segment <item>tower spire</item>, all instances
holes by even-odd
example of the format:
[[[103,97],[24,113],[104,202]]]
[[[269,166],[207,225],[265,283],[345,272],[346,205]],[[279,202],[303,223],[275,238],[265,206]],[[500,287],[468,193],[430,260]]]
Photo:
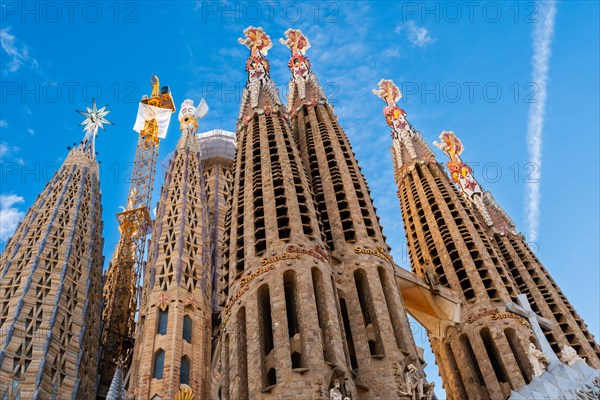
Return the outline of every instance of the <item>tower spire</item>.
[[[441,143],[436,143],[450,158],[448,165],[450,178],[431,153],[429,160],[421,157],[419,152],[428,148],[421,138],[404,120],[404,112],[396,106],[401,94],[397,87],[388,79],[379,82],[379,91],[373,91],[387,103],[384,112],[388,125],[393,128],[395,174],[412,271],[426,282],[455,292],[461,299],[459,318],[446,325],[442,314],[427,332],[449,399],[509,398],[512,390],[519,391],[533,379],[534,369],[522,350],[537,346],[534,335],[543,334],[554,352],[571,351],[569,345],[593,367],[598,364],[598,346],[590,332],[520,235],[515,235],[510,228],[514,226],[488,193],[483,191],[472,175],[472,171],[460,158],[464,146],[452,132],[442,132]],[[533,311],[555,328],[542,333],[521,317],[525,312],[507,304],[519,302],[525,296]],[[406,291],[405,304],[416,304],[412,294]],[[411,158],[407,148],[412,142],[417,158]],[[419,319],[420,308],[407,307]]]
[[[288,63],[289,68],[292,73],[292,77],[290,80],[287,100],[288,104],[287,109],[292,116],[298,111],[303,103],[310,105],[323,104],[327,101],[325,94],[322,89],[315,74],[311,70],[311,65],[309,59],[304,55],[311,46],[307,38],[300,30],[292,29],[288,29],[285,33],[286,39],[280,39],[280,43],[285,45],[293,52]]]
[[[402,108],[398,107],[397,102],[402,98],[402,94],[398,87],[390,80],[383,79],[378,83],[379,89],[371,91],[383,100],[387,104],[383,111],[388,125],[392,128],[393,156],[396,172],[406,172],[416,160],[423,161],[428,161],[434,159],[434,154],[430,147],[426,144],[419,132],[414,130],[411,125],[406,119],[406,113]]]
[[[182,103],[179,118],[182,133],[166,172],[150,244],[137,336],[135,343],[131,375],[135,394],[137,399],[163,398],[167,399],[190,398],[193,394],[199,398],[207,398],[210,360],[211,284],[212,284],[209,257],[207,195],[199,144],[195,137],[199,121],[209,110],[203,99],[196,108],[192,100],[187,99]]]
[[[84,122],[86,135],[80,145],[71,150],[64,163],[53,176],[30,208],[0,256],[0,332],[0,398],[54,399],[63,396],[71,398],[95,398],[102,293],[102,212],[98,164],[95,157],[94,138],[98,129],[109,122],[104,118],[108,112],[105,107],[97,110],[95,103],[82,114],[87,118]]]
[[[248,74],[248,79],[245,87],[242,93],[242,97],[240,111],[238,119],[238,127],[243,127],[249,122],[256,111],[259,114],[268,114],[273,111],[278,110],[282,105],[278,92],[270,76],[270,66],[266,56],[272,45],[270,37],[265,33],[261,27],[254,27],[250,26],[243,31],[245,38],[239,38],[238,42],[246,46],[251,52],[246,62],[245,70]]]
[[[451,179],[459,188],[461,192],[469,201],[473,203],[481,214],[487,226],[493,226],[492,220],[483,199],[483,191],[473,175],[472,170],[460,157],[464,149],[463,145],[459,138],[455,135],[453,131],[443,131],[439,137],[441,142],[434,141],[434,145],[443,151],[450,159],[446,164],[450,173]]]
[[[323,240],[331,254],[333,270],[332,284],[340,306],[339,319],[342,325],[341,336],[331,340],[333,332],[323,329],[326,361],[336,365],[336,377],[344,381],[344,397],[369,399],[411,396],[414,387],[402,378],[408,374],[418,376],[422,383],[420,399],[433,394],[433,385],[426,382],[418,349],[407,327],[408,321],[395,279],[395,267],[372,200],[367,182],[353,153],[350,142],[320,87],[315,73],[311,72],[305,52],[310,46],[308,39],[298,30],[289,29],[285,34],[287,40],[280,41],[292,51],[289,67],[292,74],[288,102],[293,132],[301,159],[307,172],[313,198],[323,235]],[[341,343],[344,350],[344,358],[336,360],[330,341]],[[326,391],[337,392],[336,378],[326,380]]]

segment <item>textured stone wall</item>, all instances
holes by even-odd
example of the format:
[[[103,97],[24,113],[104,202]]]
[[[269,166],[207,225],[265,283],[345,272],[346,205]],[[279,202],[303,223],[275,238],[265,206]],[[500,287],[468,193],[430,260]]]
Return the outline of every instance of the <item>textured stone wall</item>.
[[[406,390],[404,386],[404,369],[410,363],[420,368],[421,362],[411,333],[403,303],[393,277],[394,264],[389,252],[368,187],[346,135],[329,105],[315,102],[298,108],[293,119],[293,128],[303,162],[308,175],[327,245],[332,251],[336,289],[339,300],[343,305],[338,317],[344,322],[342,339],[346,353],[348,370],[352,372],[357,397],[362,399],[391,398]]]
[[[180,387],[182,362],[190,363],[190,372],[187,384],[198,397],[203,398],[209,394],[210,356],[212,276],[211,272],[209,230],[205,184],[200,155],[196,139],[184,132],[169,166],[161,193],[152,239],[149,246],[149,256],[135,346],[131,385],[138,399],[150,399],[157,395],[163,398],[174,398]],[[183,325],[185,316],[191,319],[192,327],[191,342],[183,338]],[[157,355],[164,351],[164,364],[162,378],[155,374]],[[158,319],[161,311],[168,313],[166,332],[160,333]]]
[[[221,349],[221,395],[223,399],[324,399],[334,372],[344,376],[346,362],[341,337],[331,260],[324,248],[311,193],[300,158],[284,115],[276,111],[268,115],[255,113],[250,122],[239,131],[231,209],[226,221],[224,264],[225,295],[227,299],[222,314]]]
[[[51,179],[28,212],[2,254],[0,264],[0,386],[0,395],[15,396],[19,394],[22,399],[48,399],[55,395],[77,398],[94,398],[98,356],[102,276],[102,212],[97,163],[92,155],[80,146],[71,151],[60,170]]]

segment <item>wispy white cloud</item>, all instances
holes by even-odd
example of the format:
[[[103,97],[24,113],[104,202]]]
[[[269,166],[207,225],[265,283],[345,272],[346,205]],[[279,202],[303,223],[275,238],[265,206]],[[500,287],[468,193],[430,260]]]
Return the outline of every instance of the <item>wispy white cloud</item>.
[[[35,135],[36,133],[36,131],[32,128],[28,128],[28,130],[27,130],[30,135]]]
[[[411,20],[398,24],[395,28],[395,33],[400,34],[405,33],[408,40],[415,46],[420,47],[424,47],[436,41],[431,36],[427,28],[417,26],[415,22]]]
[[[16,72],[24,65],[31,67],[37,70],[39,65],[36,59],[29,54],[29,48],[23,44],[19,44],[17,38],[10,33],[10,28],[2,28],[0,31],[0,46],[5,53],[10,57],[10,61],[8,63],[8,72]]]
[[[395,47],[391,47],[384,49],[381,53],[383,57],[390,58],[397,58],[401,57],[401,52],[399,48]]]
[[[0,158],[3,158],[13,156],[14,154],[15,153],[19,151],[19,148],[15,146],[10,146],[4,143],[0,143]]]
[[[4,195],[4,194],[0,196],[0,241],[5,242],[9,239],[16,229],[19,223],[26,213],[14,206],[24,203],[24,197],[13,194]]]
[[[556,11],[556,5],[555,0],[538,2],[540,9],[538,16],[539,22],[534,26],[533,35],[532,80],[538,85],[538,101],[531,103],[529,110],[527,140],[529,160],[537,166],[538,175],[534,181],[527,184],[525,209],[526,208],[528,227],[528,240],[533,241],[537,240],[539,225],[541,195],[540,190],[540,185],[542,158],[542,137],[544,122],[545,108],[547,96],[547,87],[549,63]]]
[[[6,128],[8,127],[8,123],[4,120],[0,120],[0,128]]]

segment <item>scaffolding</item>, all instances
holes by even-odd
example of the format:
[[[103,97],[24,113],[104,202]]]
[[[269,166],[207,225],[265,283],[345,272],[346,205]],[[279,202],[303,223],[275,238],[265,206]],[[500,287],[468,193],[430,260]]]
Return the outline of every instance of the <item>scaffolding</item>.
[[[153,88],[151,97],[142,97],[138,114],[138,122],[142,118],[143,128],[139,129],[138,143],[131,177],[129,194],[126,208],[116,216],[119,222],[120,239],[105,276],[103,293],[104,305],[103,309],[102,350],[100,365],[100,384],[98,395],[108,390],[117,365],[122,365],[126,372],[131,362],[134,341],[136,316],[140,301],[142,276],[144,272],[146,239],[152,228],[152,221],[150,211],[158,151],[160,140],[165,135],[171,113],[175,112],[175,106],[168,86],[160,87],[158,78],[154,75],[151,80]]]

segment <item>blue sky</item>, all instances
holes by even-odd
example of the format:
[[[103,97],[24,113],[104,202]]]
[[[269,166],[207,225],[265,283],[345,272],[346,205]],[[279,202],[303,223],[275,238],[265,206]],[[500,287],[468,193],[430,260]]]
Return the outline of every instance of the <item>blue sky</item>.
[[[288,27],[301,28],[313,45],[307,54],[349,137],[369,184],[396,262],[408,269],[408,259],[391,163],[389,130],[381,113],[383,102],[370,92],[381,78],[393,79],[405,93],[401,102],[409,120],[431,144],[442,130],[454,130],[465,146],[464,161],[471,162],[476,176],[515,221],[519,230],[536,239],[532,247],[597,337],[600,325],[599,222],[599,6],[597,2],[558,2],[547,73],[547,87],[541,149],[542,165],[532,165],[527,143],[528,119],[532,102],[540,102],[540,82],[532,80],[533,35],[547,4],[502,2],[478,3],[470,7],[463,2],[434,3],[352,2],[347,1],[259,3],[219,2],[151,2],[82,2],[70,7],[61,2],[3,2],[1,8],[0,190],[1,240],[6,241],[11,229],[35,199],[67,153],[67,146],[82,139],[79,114],[74,113],[96,97],[99,105],[109,104],[109,119],[117,124],[100,133],[97,144],[101,166],[104,215],[105,258],[109,259],[119,236],[114,215],[125,202],[128,189],[127,175],[133,159],[137,137],[132,130],[139,98],[150,91],[149,77],[154,73],[171,88],[178,107],[185,98],[207,98],[211,112],[200,122],[200,130],[223,129],[234,131],[241,89],[245,81],[244,63],[249,51],[236,42],[247,25],[262,26],[275,43],[269,54],[273,79],[284,95],[287,91],[289,50],[277,41]],[[541,171],[539,228],[532,227],[526,216],[531,204],[526,196],[527,177],[537,179]],[[179,134],[175,116],[168,137],[161,143],[160,160],[173,150]],[[441,387],[432,357],[428,355],[428,375]],[[425,333],[416,327],[415,340],[428,349]],[[154,202],[164,172],[159,167]],[[435,148],[439,160],[445,161],[444,155]]]

